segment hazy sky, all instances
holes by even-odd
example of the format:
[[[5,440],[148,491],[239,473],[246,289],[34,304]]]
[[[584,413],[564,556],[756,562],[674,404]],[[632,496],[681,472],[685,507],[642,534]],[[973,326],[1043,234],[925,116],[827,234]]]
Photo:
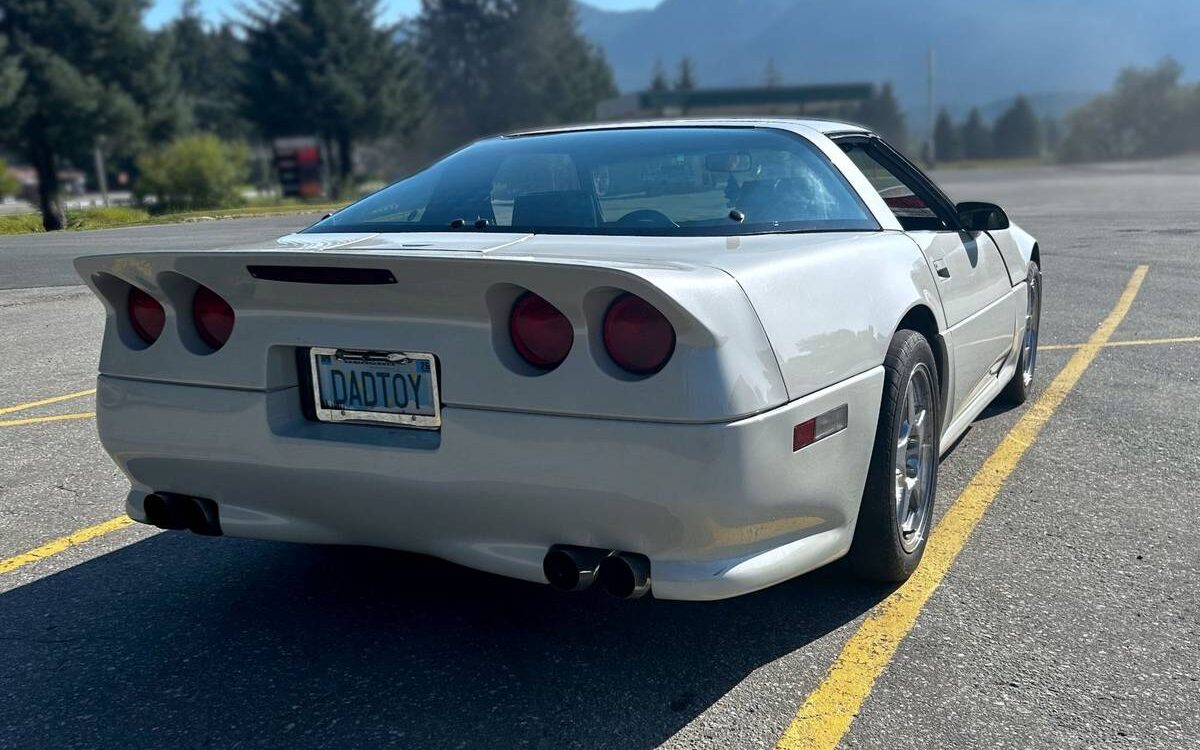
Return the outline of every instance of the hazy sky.
[[[147,13],[146,20],[151,27],[160,26],[178,14],[182,0],[154,0],[151,10]],[[235,0],[200,0],[200,5],[204,14],[213,20],[234,16],[239,2]],[[382,5],[386,8],[386,20],[394,20],[400,17],[413,14],[419,6],[421,0],[382,0]],[[603,9],[622,10],[650,7],[658,4],[659,0],[585,0],[589,4]]]

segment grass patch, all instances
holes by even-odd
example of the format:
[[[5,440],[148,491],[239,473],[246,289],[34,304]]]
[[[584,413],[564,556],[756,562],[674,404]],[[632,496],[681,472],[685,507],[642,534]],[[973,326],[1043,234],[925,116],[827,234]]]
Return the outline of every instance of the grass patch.
[[[130,225],[144,222],[151,217],[145,209],[126,207],[102,207],[75,211],[67,214],[67,229],[74,230],[83,230]]]
[[[0,235],[22,234],[43,231],[41,215],[37,213],[26,213],[22,214],[12,214],[0,216]]]
[[[308,203],[286,201],[251,202],[243,206],[228,208],[171,212],[152,216],[149,223],[171,223],[183,221],[253,217],[294,214],[325,214],[344,207],[347,203]]]
[[[277,215],[300,214],[324,214],[343,207],[345,203],[328,203],[314,204],[297,201],[264,200],[260,202],[254,201],[246,205],[234,208],[173,212],[154,215],[142,208],[124,207],[92,208],[67,211],[67,230],[87,230],[142,225],[161,224],[207,220],[259,217]],[[24,234],[44,231],[40,213],[34,212],[0,216],[0,235]]]
[[[146,222],[151,217],[145,209],[124,207],[109,207],[107,208],[93,208],[70,211],[67,215],[67,230],[83,230],[132,225]],[[19,234],[44,231],[40,213],[33,212],[21,214],[0,216],[0,235],[9,234]]]

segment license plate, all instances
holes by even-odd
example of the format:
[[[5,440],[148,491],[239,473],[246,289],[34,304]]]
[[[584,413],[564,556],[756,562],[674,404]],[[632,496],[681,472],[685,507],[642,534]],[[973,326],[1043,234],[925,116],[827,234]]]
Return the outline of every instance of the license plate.
[[[429,353],[362,351],[315,347],[310,350],[314,402],[317,420],[333,422],[368,422],[437,430],[441,425],[437,367],[435,357]]]

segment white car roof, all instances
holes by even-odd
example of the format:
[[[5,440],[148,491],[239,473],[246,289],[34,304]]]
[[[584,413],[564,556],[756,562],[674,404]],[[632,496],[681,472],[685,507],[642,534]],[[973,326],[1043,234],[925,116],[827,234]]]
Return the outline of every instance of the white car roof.
[[[515,137],[542,134],[594,130],[640,128],[659,128],[689,126],[697,127],[719,126],[806,128],[824,134],[851,132],[867,133],[872,132],[863,126],[847,122],[812,118],[758,118],[754,117],[726,118],[687,118],[601,122],[533,129],[508,134],[504,137]]]

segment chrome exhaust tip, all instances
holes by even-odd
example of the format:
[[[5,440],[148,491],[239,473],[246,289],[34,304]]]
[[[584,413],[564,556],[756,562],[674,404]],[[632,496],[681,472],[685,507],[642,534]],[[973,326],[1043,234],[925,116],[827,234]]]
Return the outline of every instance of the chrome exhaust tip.
[[[606,592],[617,598],[632,599],[639,598],[649,591],[651,582],[650,577],[650,561],[645,555],[625,552],[614,552],[600,563],[596,575],[598,583]]]
[[[548,551],[543,562],[543,572],[546,579],[553,588],[560,591],[581,591],[591,586],[595,579],[597,567],[611,552],[599,549],[567,545],[554,545]]]

